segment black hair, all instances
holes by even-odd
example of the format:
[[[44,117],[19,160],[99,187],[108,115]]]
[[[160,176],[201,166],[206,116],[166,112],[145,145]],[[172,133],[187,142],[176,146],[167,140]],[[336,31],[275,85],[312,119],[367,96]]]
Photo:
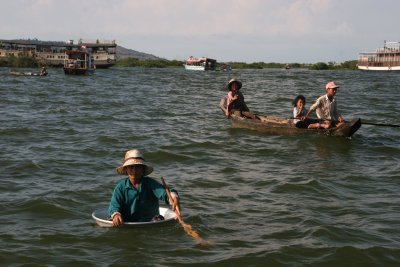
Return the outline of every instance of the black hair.
[[[303,95],[300,95],[296,96],[296,98],[292,101],[294,102],[292,102],[294,106],[296,106],[299,99],[302,99],[304,103],[305,106],[306,101],[304,96]]]

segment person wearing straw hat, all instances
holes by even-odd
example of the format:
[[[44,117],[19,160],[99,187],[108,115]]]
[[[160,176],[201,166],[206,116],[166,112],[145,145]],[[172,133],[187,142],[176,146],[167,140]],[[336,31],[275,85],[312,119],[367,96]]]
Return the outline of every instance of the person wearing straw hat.
[[[227,86],[228,90],[227,103],[225,112],[227,117],[229,118],[232,113],[238,116],[253,119],[257,119],[257,117],[249,111],[249,109],[245,103],[243,94],[239,91],[242,86],[242,82],[241,81],[234,78],[229,81]]]
[[[313,113],[315,110],[318,118],[324,120],[322,123],[314,123],[309,125],[308,128],[323,128],[327,129],[333,127],[339,126],[345,122],[344,118],[339,114],[337,107],[337,102],[334,96],[336,95],[337,90],[339,87],[333,82],[328,82],[325,87],[326,91],[325,95],[319,97],[316,101],[309,109],[306,115],[301,119],[306,120],[312,112]]]
[[[149,221],[155,218],[160,218],[159,211],[159,199],[170,205],[167,193],[163,185],[152,178],[147,176],[153,172],[153,166],[146,161],[142,153],[136,149],[126,151],[123,163],[116,170],[118,174],[129,176],[119,181],[114,190],[110,202],[108,211],[114,226],[120,226],[126,221],[142,222]],[[176,190],[170,189],[173,200],[172,209],[179,208],[179,198]]]

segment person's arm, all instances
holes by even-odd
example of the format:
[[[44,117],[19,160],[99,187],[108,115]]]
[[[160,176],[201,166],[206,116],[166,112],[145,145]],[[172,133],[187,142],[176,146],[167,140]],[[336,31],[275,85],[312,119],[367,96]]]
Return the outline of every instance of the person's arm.
[[[342,115],[340,114],[339,113],[337,107],[337,103],[335,100],[333,111],[334,118],[338,118],[337,119],[339,123],[344,123],[345,121]]]
[[[227,97],[226,105],[226,109],[225,112],[227,117],[229,117],[229,106],[231,102],[231,96],[230,98],[231,92],[228,92]]]
[[[121,212],[121,204],[123,200],[123,195],[121,191],[121,186],[119,182],[115,188],[110,202],[109,209],[109,214],[113,222],[113,226],[119,226],[123,224],[124,222]]]
[[[303,120],[306,120],[317,108],[320,104],[320,99],[322,98],[318,98],[316,102],[312,105],[310,107],[306,114],[303,118]]]
[[[307,112],[306,115],[301,119],[303,120],[307,120],[308,118],[314,111],[315,110],[311,109],[311,106],[310,108]]]
[[[173,189],[171,189],[171,195],[173,199],[173,202],[175,202],[171,204],[172,206],[172,210],[174,211],[178,208],[179,211],[180,209],[180,199],[178,193]]]
[[[233,101],[237,100],[237,96],[232,94],[231,90],[230,92],[229,90],[227,98],[226,111],[226,115],[229,119],[231,107],[230,106]]]
[[[172,188],[170,188],[171,195],[173,199],[172,203],[170,203],[167,193],[163,185],[153,179],[151,179],[152,183],[152,188],[153,192],[158,199],[161,200],[165,201],[165,203],[170,205],[172,206],[172,210],[175,211],[177,207],[180,209],[180,205],[179,196],[178,192],[174,189]]]

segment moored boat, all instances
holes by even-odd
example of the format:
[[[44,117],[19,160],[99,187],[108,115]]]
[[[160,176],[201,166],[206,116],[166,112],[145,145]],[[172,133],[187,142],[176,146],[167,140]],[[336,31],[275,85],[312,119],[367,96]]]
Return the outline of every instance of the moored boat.
[[[210,70],[216,70],[217,61],[214,59],[206,58],[204,57],[200,58],[196,58],[191,56],[187,59],[185,64],[183,64],[186,70],[197,70],[201,71]]]
[[[25,40],[21,39],[15,40],[6,40],[0,39],[0,58],[6,59],[11,56],[16,57],[30,57],[34,58],[42,65],[46,66],[61,67],[64,65],[65,51],[70,50],[76,50],[84,46],[90,51],[93,56],[96,68],[108,68],[115,65],[117,57],[116,53],[117,47],[115,40],[88,40],[80,39],[76,44],[72,39],[67,42],[55,41],[42,41],[35,39],[31,39]]]
[[[318,134],[331,136],[344,137],[351,137],[361,126],[361,119],[355,119],[351,121],[336,127],[328,129],[314,129],[300,128],[296,127],[293,119],[281,118],[276,116],[256,115],[260,120],[250,119],[238,116],[231,114],[229,119],[232,128],[241,128],[253,130],[273,135],[289,135],[314,134]],[[220,107],[225,116],[226,104],[226,99],[222,98],[220,102]]]
[[[65,52],[64,69],[64,73],[68,75],[82,75],[93,74],[95,67],[93,63],[93,58],[91,54],[87,51],[85,50],[69,50]]]
[[[384,41],[384,47],[378,49],[374,52],[364,52],[359,54],[358,62],[357,65],[358,69],[362,70],[381,71],[400,71],[400,42],[388,42]]]

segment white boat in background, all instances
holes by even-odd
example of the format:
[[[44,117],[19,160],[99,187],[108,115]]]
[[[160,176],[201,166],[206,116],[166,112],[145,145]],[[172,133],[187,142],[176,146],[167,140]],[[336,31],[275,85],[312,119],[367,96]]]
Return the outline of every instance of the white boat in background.
[[[210,70],[215,70],[217,61],[215,59],[205,58],[203,57],[198,59],[192,56],[187,59],[185,64],[183,64],[186,70],[197,70],[201,71]]]
[[[84,46],[92,55],[96,68],[108,68],[115,65],[117,59],[116,55],[117,45],[114,39],[113,41],[106,40],[88,40],[80,39],[76,44],[72,39],[66,42],[54,41],[42,41],[35,39],[31,39],[25,40],[21,39],[15,40],[6,40],[0,39],[0,59],[12,56],[17,57],[32,57],[36,59],[40,65],[44,66],[61,67],[64,65],[65,57],[66,57],[65,52],[71,50],[77,50]]]
[[[384,41],[384,47],[378,49],[374,52],[364,52],[359,54],[358,62],[357,66],[360,70],[383,71],[400,71],[400,42],[388,42]]]

